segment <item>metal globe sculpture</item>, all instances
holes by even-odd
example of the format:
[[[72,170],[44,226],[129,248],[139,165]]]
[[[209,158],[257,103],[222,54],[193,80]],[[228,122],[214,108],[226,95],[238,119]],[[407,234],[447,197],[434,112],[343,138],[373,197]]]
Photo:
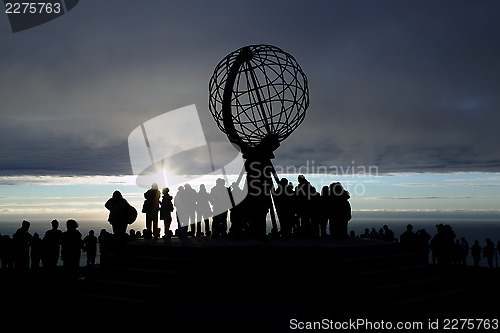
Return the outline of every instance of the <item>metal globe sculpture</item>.
[[[303,121],[309,104],[309,95],[307,79],[300,66],[292,56],[279,48],[271,45],[249,45],[241,48],[227,55],[216,67],[209,83],[209,109],[220,130],[225,133],[231,142],[239,146],[245,159],[246,183],[248,187],[248,193],[246,197],[246,206],[252,208],[246,210],[247,226],[246,235],[259,237],[266,234],[266,219],[268,212],[271,216],[272,233],[278,233],[271,190],[274,186],[273,177],[277,183],[278,177],[271,161],[274,156],[273,152],[280,146],[280,142],[287,138]]]
[[[278,147],[280,142],[287,138],[304,120],[306,111],[309,105],[309,95],[307,79],[300,66],[293,56],[279,48],[271,45],[249,45],[241,48],[231,53],[221,60],[215,69],[209,83],[209,109],[221,131],[227,135],[230,141],[240,146],[243,151],[258,147],[271,152]]]

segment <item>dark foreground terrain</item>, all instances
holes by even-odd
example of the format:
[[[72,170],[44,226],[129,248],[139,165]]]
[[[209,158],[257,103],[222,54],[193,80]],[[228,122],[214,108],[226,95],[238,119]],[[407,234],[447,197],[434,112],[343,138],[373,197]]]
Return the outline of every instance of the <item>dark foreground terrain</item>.
[[[1,304],[2,310],[0,315],[4,324],[11,323],[19,329],[50,328],[56,331],[115,328],[126,331],[139,329],[160,328],[170,332],[224,331],[243,332],[283,332],[307,328],[316,322],[323,328],[335,328],[335,324],[364,320],[377,324],[391,322],[421,322],[424,329],[437,320],[442,329],[445,320],[454,318],[483,319],[499,319],[497,303],[500,296],[499,271],[494,269],[452,266],[446,268],[427,264],[413,254],[402,251],[398,245],[371,240],[289,240],[273,239],[265,241],[195,238],[174,238],[167,240],[137,240],[127,243],[118,251],[101,255],[101,265],[90,268],[81,268],[77,273],[77,278],[69,278],[61,266],[54,273],[42,270],[26,272],[0,271]],[[355,331],[352,325],[344,324],[344,331]],[[369,331],[369,327],[361,327],[356,331]]]

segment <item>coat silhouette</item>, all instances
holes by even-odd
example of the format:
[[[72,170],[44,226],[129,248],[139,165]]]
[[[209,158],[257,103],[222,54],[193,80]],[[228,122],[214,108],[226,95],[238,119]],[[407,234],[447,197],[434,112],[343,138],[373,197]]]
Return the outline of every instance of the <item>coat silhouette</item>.
[[[30,243],[32,240],[32,235],[28,231],[30,227],[30,222],[24,220],[21,227],[17,230],[13,236],[14,255],[14,259],[15,267],[18,268],[25,269],[29,268],[29,261],[30,257],[29,250]]]
[[[204,223],[204,232],[207,237],[211,236],[211,233],[209,220],[212,215],[212,210],[210,204],[210,196],[206,189],[205,185],[201,183],[196,199],[196,211],[198,223],[197,236],[201,236],[203,233],[201,229],[201,221],[205,222]]]
[[[60,251],[60,247],[62,240],[62,236],[63,232],[59,228],[59,223],[55,218],[51,223],[52,227],[50,230],[46,231],[43,240],[43,245],[44,251],[42,259],[44,267],[52,268],[56,267],[59,259]]]
[[[192,188],[190,184],[185,184],[184,187],[183,199],[185,202],[185,212],[186,224],[190,225],[190,230],[189,234],[194,236],[196,233],[196,208],[197,192]]]
[[[112,225],[113,233],[118,236],[125,236],[127,226],[129,222],[129,203],[124,199],[119,191],[115,191],[112,197],[105,203],[105,207],[109,210],[109,214],[108,221]]]
[[[69,277],[73,277],[76,275],[76,271],[79,266],[81,254],[82,242],[82,237],[81,232],[77,230],[78,224],[75,220],[69,219],[66,224],[67,230],[63,232],[62,239],[62,246],[61,253],[64,266]]]
[[[171,236],[170,225],[171,227],[172,218],[171,213],[173,212],[174,208],[172,201],[173,197],[169,194],[169,188],[163,188],[162,192],[163,196],[161,201],[160,204],[161,204],[160,211],[160,220],[164,220],[164,229],[165,237],[169,237]]]
[[[211,189],[210,196],[210,201],[213,206],[213,213],[214,215],[212,223],[212,237],[225,236],[227,233],[227,212],[231,205],[230,199],[228,193],[229,189],[225,185],[225,180],[220,178],[216,180],[216,185]]]
[[[145,235],[145,238],[151,238],[152,235],[155,239],[159,237],[158,224],[158,216],[160,201],[161,194],[156,183],[153,183],[151,189],[144,193],[145,200],[143,205],[142,212],[146,214],[146,225],[147,235]]]
[[[95,265],[95,261],[97,252],[97,244],[98,240],[96,236],[94,234],[94,230],[89,230],[89,232],[87,236],[83,239],[83,250],[86,252],[87,256],[86,260],[87,266],[90,266]]]

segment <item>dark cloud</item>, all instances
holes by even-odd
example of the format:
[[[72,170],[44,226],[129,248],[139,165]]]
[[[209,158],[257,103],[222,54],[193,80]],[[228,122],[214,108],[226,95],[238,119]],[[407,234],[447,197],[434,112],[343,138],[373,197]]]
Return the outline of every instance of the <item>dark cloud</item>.
[[[494,1],[380,1],[268,2],[149,1],[147,6],[134,1],[105,2],[83,1],[69,13],[42,26],[15,34],[9,33],[7,17],[0,17],[2,51],[0,55],[0,173],[122,174],[131,172],[126,139],[131,131],[145,121],[168,111],[196,103],[208,140],[223,140],[208,111],[208,81],[216,64],[228,53],[246,44],[259,43],[275,44],[294,55],[307,75],[310,83],[311,104],[305,121],[276,151],[276,165],[304,165],[307,160],[326,165],[377,165],[380,171],[498,171],[500,156],[499,134],[500,44],[497,40],[500,32],[499,3]]]

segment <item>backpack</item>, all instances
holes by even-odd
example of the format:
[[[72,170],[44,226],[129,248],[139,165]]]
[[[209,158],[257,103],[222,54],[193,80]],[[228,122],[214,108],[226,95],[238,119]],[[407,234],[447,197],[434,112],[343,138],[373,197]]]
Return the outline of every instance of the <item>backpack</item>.
[[[135,222],[137,218],[138,213],[136,209],[133,206],[129,205],[126,208],[125,212],[126,220],[127,224],[131,224]]]

